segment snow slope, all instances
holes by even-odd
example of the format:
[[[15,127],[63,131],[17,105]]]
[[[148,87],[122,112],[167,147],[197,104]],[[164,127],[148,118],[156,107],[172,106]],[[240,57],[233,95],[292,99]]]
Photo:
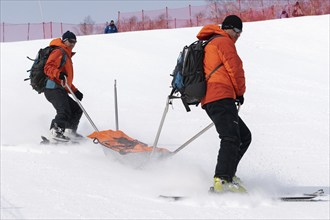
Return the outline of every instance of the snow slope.
[[[25,42],[1,43],[1,219],[304,219],[329,219],[329,202],[309,203],[286,203],[275,201],[272,197],[290,192],[313,192],[322,187],[329,194],[329,15],[246,23],[244,25],[244,31],[237,43],[237,49],[244,63],[247,81],[247,92],[240,114],[252,131],[253,141],[240,165],[238,174],[249,190],[249,195],[210,196],[207,192],[212,183],[219,142],[215,128],[211,129],[171,159],[160,161],[137,160],[134,156],[121,156],[115,153],[105,156],[102,147],[89,140],[80,145],[66,146],[39,146],[40,135],[47,134],[50,122],[55,113],[52,107],[42,95],[37,95],[23,79],[29,75],[25,72],[32,64],[25,56],[34,57],[39,48],[45,47],[51,40],[40,40]],[[152,145],[164,110],[171,80],[170,74],[174,68],[177,56],[183,46],[195,40],[200,27],[171,30],[159,30],[78,37],[78,42],[75,48],[77,53],[73,59],[75,70],[75,84],[84,94],[83,105],[99,130],[115,129],[114,89],[113,84],[117,79],[119,110],[119,128],[132,137]],[[192,112],[186,113],[180,101],[174,101],[168,112],[158,145],[172,151],[211,122],[201,107],[193,108]],[[83,115],[79,129],[80,134],[89,135],[94,129]],[[188,199],[172,202],[158,198],[158,194],[187,195]]]

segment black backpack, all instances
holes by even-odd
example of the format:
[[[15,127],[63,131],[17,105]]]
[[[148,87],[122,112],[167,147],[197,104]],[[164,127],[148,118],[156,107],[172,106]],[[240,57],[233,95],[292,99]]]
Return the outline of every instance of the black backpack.
[[[223,64],[218,65],[207,77],[205,77],[204,68],[204,49],[207,44],[213,39],[222,35],[216,35],[207,40],[198,40],[188,46],[185,46],[179,55],[176,66],[171,75],[173,77],[171,85],[173,89],[169,97],[172,98],[181,98],[182,101],[188,113],[190,110],[189,105],[198,105],[206,93],[206,82],[216,70],[222,66]],[[174,94],[178,94],[178,92],[180,96],[174,96]]]
[[[51,52],[56,49],[60,49],[62,52],[62,59],[59,68],[60,68],[65,64],[66,60],[66,54],[62,48],[58,46],[47,46],[46,48],[40,49],[35,59],[32,59],[28,57],[27,58],[33,61],[35,61],[34,62],[30,70],[27,70],[27,72],[30,72],[29,78],[24,79],[24,81],[31,79],[30,80],[30,84],[34,90],[36,90],[39,94],[43,92],[45,88],[48,77],[47,76],[44,72],[44,67]]]

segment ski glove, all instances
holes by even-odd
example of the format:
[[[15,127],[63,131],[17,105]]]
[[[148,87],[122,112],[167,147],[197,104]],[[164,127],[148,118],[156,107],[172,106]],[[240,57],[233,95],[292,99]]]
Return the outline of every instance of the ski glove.
[[[67,77],[67,74],[64,72],[60,72],[59,77],[60,80],[65,80],[65,77]]]
[[[244,101],[244,99],[243,94],[242,96],[238,96],[236,99],[237,102],[241,105],[243,105]]]
[[[74,91],[74,95],[75,95],[77,99],[81,101],[83,99],[83,95],[78,89],[75,93]]]

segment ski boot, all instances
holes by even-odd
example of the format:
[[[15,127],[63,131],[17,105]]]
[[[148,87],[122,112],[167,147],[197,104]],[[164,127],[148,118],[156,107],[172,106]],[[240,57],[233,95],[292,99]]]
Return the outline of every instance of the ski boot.
[[[81,141],[85,139],[84,136],[76,132],[77,131],[72,129],[66,128],[64,132],[64,135],[72,140],[72,141],[77,142]]]
[[[58,142],[61,142],[65,143],[70,141],[70,138],[64,135],[64,130],[61,128],[57,126],[54,126],[54,127],[50,129],[50,139]]]
[[[245,193],[247,192],[245,188],[240,184],[234,181],[230,182],[229,181],[216,177],[214,179],[214,186],[210,188],[210,192],[217,193],[233,192],[234,193]]]

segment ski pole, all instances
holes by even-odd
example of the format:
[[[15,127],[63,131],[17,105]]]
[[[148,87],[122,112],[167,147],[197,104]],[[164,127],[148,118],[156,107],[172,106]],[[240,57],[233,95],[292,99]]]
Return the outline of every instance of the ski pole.
[[[65,75],[64,77],[65,77],[64,83],[65,81],[65,87],[67,88],[74,99],[80,107],[84,113],[86,117],[89,121],[95,130],[96,131],[98,132],[99,131],[96,126],[93,122],[84,108],[81,103],[75,95],[72,90],[67,83],[67,79]],[[63,84],[62,85],[64,88]]]
[[[187,146],[189,144],[200,136],[208,130],[213,126],[214,126],[214,123],[213,122],[211,123],[195,135],[187,141],[174,151],[173,151],[171,155],[173,155],[177,153]]]
[[[153,144],[152,149],[150,156],[150,158],[151,158],[153,154],[155,149],[157,146],[160,135],[165,119],[167,113],[169,108],[170,100],[170,96],[168,96],[166,103],[166,104],[161,120],[156,136]]]
[[[196,139],[212,127],[214,126],[214,123],[213,122],[211,123],[195,135],[187,141],[174,151],[172,152],[171,156],[177,153],[187,146],[188,145],[193,141]],[[237,104],[237,108],[238,112],[239,112],[241,105],[238,101],[236,104]]]
[[[114,96],[115,104],[115,118],[116,126],[116,130],[119,130],[118,115],[118,109],[117,94],[117,89],[116,80],[114,80],[114,94],[115,98]]]

